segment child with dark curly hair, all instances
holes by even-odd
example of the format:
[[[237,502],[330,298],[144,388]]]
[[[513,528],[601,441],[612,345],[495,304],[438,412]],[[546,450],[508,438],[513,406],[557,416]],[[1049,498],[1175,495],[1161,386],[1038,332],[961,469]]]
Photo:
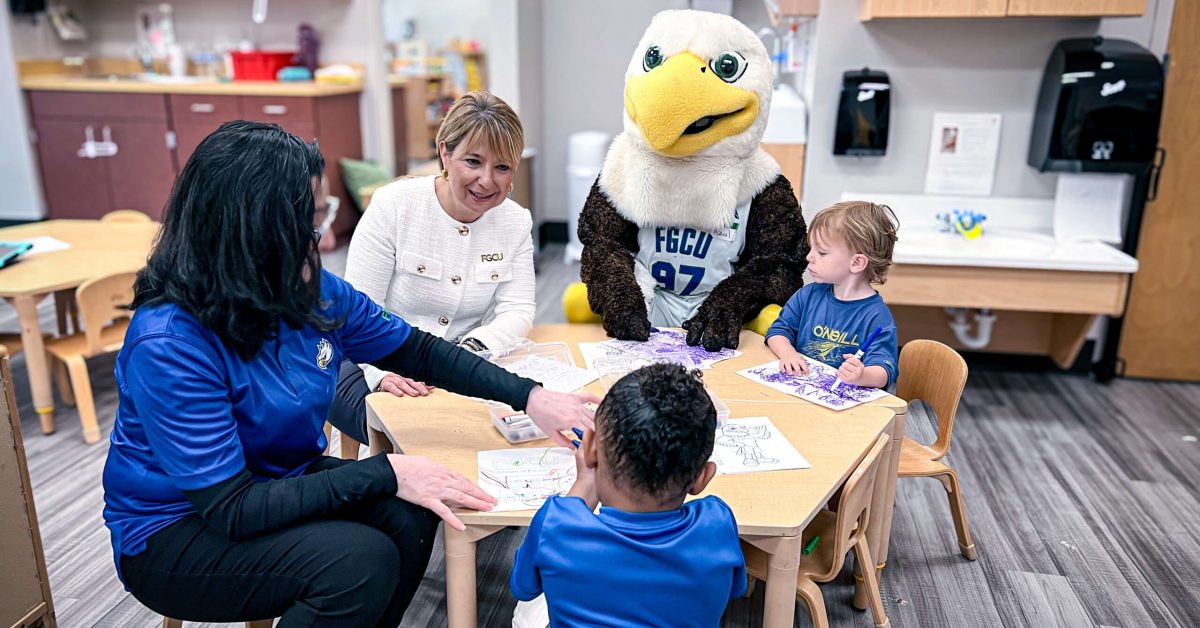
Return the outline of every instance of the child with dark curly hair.
[[[509,585],[516,599],[529,601],[545,592],[551,626],[629,625],[717,626],[729,598],[743,595],[748,585],[733,512],[719,497],[709,496],[684,503],[687,496],[701,493],[717,471],[712,461],[717,414],[697,372],[675,364],[652,364],[624,376],[608,392],[595,415],[595,431],[585,430],[576,453],[577,480],[566,496],[550,498],[536,514],[517,556]]]

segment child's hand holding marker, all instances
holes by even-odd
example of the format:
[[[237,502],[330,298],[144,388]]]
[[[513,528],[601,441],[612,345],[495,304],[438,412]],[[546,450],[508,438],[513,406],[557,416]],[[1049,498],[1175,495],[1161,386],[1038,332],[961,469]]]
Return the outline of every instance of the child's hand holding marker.
[[[883,327],[876,327],[868,336],[855,354],[847,354],[843,356],[845,361],[838,370],[838,379],[831,388],[835,393],[843,382],[858,385],[865,370],[865,367],[861,360],[879,334],[883,331]]]
[[[575,448],[576,480],[567,495],[582,498],[590,509],[594,511],[599,502],[596,485],[596,466],[589,466],[582,443],[585,438],[585,431],[578,428],[571,428],[577,438],[571,441]],[[590,427],[586,432],[591,432]]]

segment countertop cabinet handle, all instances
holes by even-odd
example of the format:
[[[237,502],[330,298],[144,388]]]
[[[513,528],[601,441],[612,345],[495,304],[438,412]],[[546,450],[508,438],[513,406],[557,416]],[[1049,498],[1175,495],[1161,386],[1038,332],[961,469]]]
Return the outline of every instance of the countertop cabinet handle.
[[[192,103],[190,106],[190,110],[194,113],[214,113],[216,108],[212,103]]]
[[[287,105],[264,105],[262,108],[262,112],[266,115],[286,115],[288,111]]]

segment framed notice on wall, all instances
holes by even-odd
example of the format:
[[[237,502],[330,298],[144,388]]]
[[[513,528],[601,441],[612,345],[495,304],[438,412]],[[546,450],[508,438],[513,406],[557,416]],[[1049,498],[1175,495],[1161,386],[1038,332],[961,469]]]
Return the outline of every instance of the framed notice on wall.
[[[992,193],[1001,124],[1001,113],[956,113],[936,112],[933,117],[925,189],[926,194],[969,195],[987,196]]]

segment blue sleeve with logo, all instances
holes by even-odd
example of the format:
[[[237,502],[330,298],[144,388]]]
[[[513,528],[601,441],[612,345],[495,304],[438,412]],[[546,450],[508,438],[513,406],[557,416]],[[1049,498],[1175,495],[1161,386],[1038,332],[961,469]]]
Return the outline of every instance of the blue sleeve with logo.
[[[344,317],[343,326],[337,330],[341,343],[344,357],[355,363],[369,363],[391,354],[403,344],[410,334],[411,328],[407,322],[396,314],[387,311],[348,283],[326,271],[322,271],[322,294],[327,303],[327,314],[332,317]]]

